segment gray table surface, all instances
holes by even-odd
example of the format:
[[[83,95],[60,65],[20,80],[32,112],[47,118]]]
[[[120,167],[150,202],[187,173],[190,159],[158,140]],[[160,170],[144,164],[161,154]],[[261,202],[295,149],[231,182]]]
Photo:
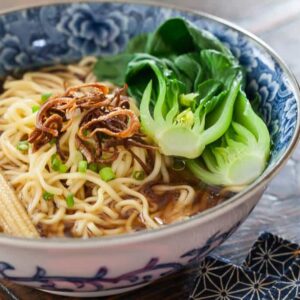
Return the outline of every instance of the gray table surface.
[[[300,0],[163,0],[155,0],[152,2],[163,2],[192,8],[196,10],[201,10],[222,17],[235,23],[254,33],[260,37],[272,47],[286,62],[300,81],[300,37],[299,33],[300,23]],[[254,241],[260,232],[265,231],[270,231],[290,239],[300,242],[300,208],[299,204],[300,188],[300,147],[298,147],[293,156],[278,176],[272,182],[256,208],[246,221],[231,238],[215,251],[215,254],[231,259],[237,263],[241,262]],[[27,1],[21,0],[0,0],[0,9],[6,9],[30,3],[36,4],[62,1],[31,0]],[[130,299],[141,299],[141,292],[135,295],[131,294]],[[156,295],[156,299],[178,299],[180,298],[162,297]],[[39,299],[59,299],[59,297],[48,297],[44,298],[40,295]],[[129,295],[125,298],[121,297],[117,299],[129,299]],[[26,299],[22,297],[19,299]]]

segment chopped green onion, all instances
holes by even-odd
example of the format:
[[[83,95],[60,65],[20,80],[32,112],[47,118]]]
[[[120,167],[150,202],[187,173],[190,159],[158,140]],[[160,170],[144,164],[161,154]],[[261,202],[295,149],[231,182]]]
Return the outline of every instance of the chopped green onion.
[[[60,159],[57,154],[53,154],[51,158],[51,166],[54,171],[59,171],[60,169],[60,167],[62,163]]]
[[[62,173],[66,173],[68,169],[68,167],[64,164],[60,164],[59,168],[59,172]]]
[[[66,198],[67,207],[70,208],[72,208],[74,205],[75,204],[73,195],[70,193]]]
[[[51,158],[51,166],[54,171],[57,171],[61,173],[66,173],[68,169],[68,167],[64,164],[63,164],[61,160],[57,154],[53,154]]]
[[[41,102],[44,103],[52,96],[52,93],[45,93],[41,95]]]
[[[90,130],[85,130],[87,129],[83,130],[83,134],[86,138],[88,136],[90,132],[88,131]]]
[[[105,167],[100,170],[99,174],[102,180],[107,182],[108,181],[112,180],[117,177],[116,176],[114,172],[111,167]]]
[[[32,113],[33,113],[37,112],[40,108],[40,106],[38,105],[33,105],[32,108]]]
[[[176,171],[182,171],[186,168],[185,167],[186,164],[184,160],[176,158],[173,159],[172,169]]]
[[[137,180],[143,180],[145,178],[145,174],[144,171],[140,170],[142,171],[134,171],[133,174],[133,178]]]
[[[98,164],[96,163],[89,163],[88,165],[88,169],[92,171],[97,173],[99,168],[98,169]]]
[[[42,196],[44,200],[48,201],[49,200],[53,200],[54,195],[53,194],[46,191],[45,191]]]
[[[25,140],[23,141],[18,142],[17,146],[15,147],[20,151],[27,151],[29,149],[29,145],[28,141]]]
[[[56,138],[52,138],[49,143],[51,145],[55,145],[57,140]]]
[[[78,167],[78,171],[81,173],[86,173],[88,165],[87,161],[83,160],[81,160],[80,162],[79,160]]]

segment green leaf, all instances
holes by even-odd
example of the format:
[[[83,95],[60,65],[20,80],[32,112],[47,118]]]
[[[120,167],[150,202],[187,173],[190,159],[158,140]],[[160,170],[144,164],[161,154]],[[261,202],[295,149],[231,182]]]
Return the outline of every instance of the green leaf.
[[[185,107],[189,107],[194,111],[199,101],[198,102],[199,94],[197,93],[191,93],[187,94],[181,94],[179,98],[179,102],[181,106]]]
[[[241,80],[241,74],[238,74],[230,87],[230,93],[223,89],[223,84],[214,80],[209,80],[200,86],[199,92],[203,97],[200,102],[195,104],[196,109],[183,109],[180,104],[180,95],[182,95],[181,84],[172,70],[168,69],[166,65],[156,58],[152,59],[153,57],[148,55],[143,58],[139,57],[132,61],[129,66],[127,76],[127,82],[131,83],[132,87],[137,88],[137,83],[143,81],[143,86],[146,85],[146,80],[151,80],[144,91],[140,107],[142,130],[155,141],[163,154],[168,155],[180,156],[188,158],[194,158],[200,156],[206,145],[218,139],[225,133],[229,126],[232,118],[233,106],[239,91]],[[215,115],[211,123],[206,120],[210,115]],[[179,141],[185,141],[181,144]]]
[[[255,139],[259,140],[267,149],[268,140],[263,121],[257,119],[256,113],[252,114],[249,102],[241,90],[244,86],[246,81],[245,71],[227,47],[223,44],[212,34],[196,27],[191,23],[180,18],[174,18],[166,21],[153,33],[135,37],[129,43],[124,53],[116,56],[99,58],[94,70],[99,80],[109,80],[118,85],[122,85],[126,82],[129,86],[128,93],[135,98],[140,105],[140,115],[142,131],[155,142],[162,154],[188,158],[204,157],[192,165],[199,165],[208,178],[221,180],[218,166],[225,165],[249,144],[256,144]],[[235,168],[226,168],[232,172],[239,169],[242,161],[236,160]],[[258,122],[253,127],[253,119]],[[248,170],[250,174],[253,170],[249,166]],[[242,145],[237,152],[237,145]]]
[[[147,85],[152,81],[151,96],[150,102],[151,104],[149,109],[152,111],[156,106],[154,114],[158,114],[164,117],[172,110],[172,112],[178,108],[178,94],[184,92],[184,85],[181,81],[177,79],[173,70],[168,68],[164,61],[147,54],[138,55],[129,63],[126,75],[126,81],[129,87],[127,92],[138,101],[143,98],[143,95]],[[162,96],[158,97],[160,92],[162,92]]]
[[[125,80],[128,85],[128,93],[132,96],[138,101],[142,98],[144,91],[150,80],[154,79],[153,86],[153,94],[155,94],[157,87],[158,81],[157,83],[156,77],[152,68],[151,67],[151,62],[157,63],[158,68],[162,69],[164,68],[164,64],[156,58],[146,54],[141,54],[135,56],[130,62],[127,67]]]
[[[201,58],[201,62],[205,69],[207,78],[211,78],[220,82],[223,83],[226,88],[229,88],[233,80],[239,72],[241,74],[241,69],[238,65],[237,61],[232,59],[223,53],[210,49],[205,49],[207,50],[202,50],[200,54]]]
[[[147,43],[149,38],[149,34],[142,34],[132,38],[127,45],[125,52],[126,53],[130,54],[141,53],[145,52]]]
[[[222,101],[224,101],[228,93],[227,89],[219,94],[210,98],[206,98],[208,99],[206,101],[202,101],[201,104],[203,108],[204,112],[206,115],[213,111],[217,106],[221,104]]]
[[[199,95],[198,97],[200,100],[200,102],[206,101],[207,100],[218,94],[218,93],[222,91],[223,87],[223,85],[218,81],[214,79],[209,79],[205,81],[198,85],[197,91]]]
[[[107,80],[119,86],[123,86],[125,83],[125,75],[128,64],[135,56],[135,54],[141,52],[145,52],[146,46],[148,39],[148,34],[142,34],[132,38],[127,45],[126,49],[123,53],[112,56],[107,56],[99,57],[94,67],[93,72],[99,81]]]
[[[215,141],[221,137],[225,133],[229,127],[232,119],[233,111],[235,102],[239,93],[242,79],[242,75],[240,72],[234,79],[228,91],[224,100],[218,102],[221,104],[214,108],[214,112],[207,115],[206,122],[206,129],[202,137],[205,144],[209,144]],[[222,93],[226,94],[226,90]]]
[[[94,67],[93,71],[95,75],[99,81],[107,80],[119,86],[123,86],[125,83],[125,75],[127,68],[128,64],[132,59],[135,56],[132,54],[123,53],[125,54],[121,54],[114,56],[110,56],[98,58],[98,59]]]
[[[154,33],[149,39],[149,42],[147,46],[146,52],[156,56],[162,56],[167,57],[173,55],[180,55],[185,53],[196,52],[202,49],[214,49],[219,51],[229,56],[233,56],[230,52],[214,35],[207,31],[196,27],[191,23],[183,19],[179,18],[172,18],[163,23]]]
[[[174,64],[176,67],[180,72],[180,76],[179,78],[186,84],[186,88],[187,92],[190,92],[196,90],[196,89],[199,84],[203,79],[204,76],[202,68],[199,62],[200,60],[200,55],[197,53],[189,53],[187,54],[183,54],[179,56],[174,60]]]

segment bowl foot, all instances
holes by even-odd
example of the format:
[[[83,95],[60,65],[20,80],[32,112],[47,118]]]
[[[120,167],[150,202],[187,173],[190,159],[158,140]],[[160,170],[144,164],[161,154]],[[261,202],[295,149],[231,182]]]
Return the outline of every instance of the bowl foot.
[[[150,283],[145,283],[147,284],[137,285],[132,287],[116,289],[105,291],[106,290],[94,292],[67,292],[53,291],[40,289],[41,291],[52,294],[57,295],[69,297],[81,297],[85,298],[96,297],[102,297],[107,296],[120,294],[124,293],[141,288],[149,284]]]

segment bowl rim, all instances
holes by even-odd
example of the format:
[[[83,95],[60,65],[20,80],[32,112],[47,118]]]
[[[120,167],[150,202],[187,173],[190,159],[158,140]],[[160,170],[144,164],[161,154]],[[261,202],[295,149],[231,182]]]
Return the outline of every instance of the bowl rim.
[[[21,248],[42,249],[70,249],[103,248],[110,247],[114,245],[127,245],[171,235],[200,225],[214,218],[235,207],[240,205],[250,197],[264,190],[269,182],[279,173],[294,151],[300,139],[300,87],[294,74],[280,56],[268,45],[262,40],[254,34],[227,20],[202,11],[189,8],[185,8],[178,5],[167,3],[162,4],[153,2],[147,0],[142,2],[138,0],[61,0],[52,0],[44,4],[22,4],[11,8],[0,10],[0,15],[20,11],[31,8],[38,8],[48,6],[93,3],[119,3],[170,9],[190,14],[214,21],[243,34],[258,46],[263,48],[278,64],[289,80],[297,102],[297,114],[296,127],[288,147],[280,156],[278,160],[271,168],[267,168],[261,176],[244,190],[226,201],[214,207],[197,214],[186,220],[179,221],[156,229],[147,229],[137,232],[111,236],[100,237],[96,237],[88,239],[72,238],[63,238],[37,239],[7,236],[9,235],[0,234],[0,245],[7,246],[12,246]]]

